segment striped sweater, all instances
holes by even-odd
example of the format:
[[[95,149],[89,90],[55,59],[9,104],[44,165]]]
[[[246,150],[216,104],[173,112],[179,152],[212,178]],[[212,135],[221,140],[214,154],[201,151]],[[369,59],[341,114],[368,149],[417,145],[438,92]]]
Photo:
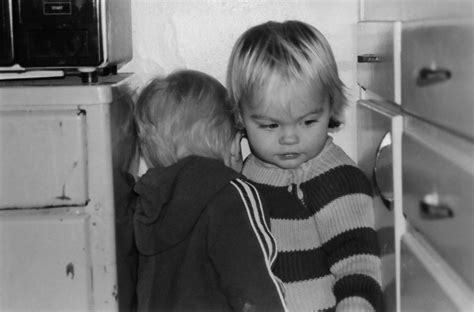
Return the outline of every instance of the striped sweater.
[[[382,306],[380,260],[376,234],[374,227],[374,217],[370,184],[364,175],[350,158],[329,137],[321,153],[295,170],[285,170],[263,163],[252,155],[246,159],[243,174],[254,182],[268,208],[271,230],[276,240],[278,248],[278,256],[271,270],[284,282],[286,299],[289,311],[367,311],[380,310]]]

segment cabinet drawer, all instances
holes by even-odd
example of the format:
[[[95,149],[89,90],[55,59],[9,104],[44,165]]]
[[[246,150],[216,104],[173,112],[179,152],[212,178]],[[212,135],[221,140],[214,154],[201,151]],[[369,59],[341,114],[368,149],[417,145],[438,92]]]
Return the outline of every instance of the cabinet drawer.
[[[92,275],[90,242],[88,233],[89,229],[90,217],[83,214],[78,215],[68,214],[43,214],[40,209],[30,213],[7,215],[5,211],[0,211],[0,311],[92,311]]]
[[[0,208],[36,208],[58,206],[72,206],[85,205],[88,199],[87,188],[87,182],[86,117],[84,112],[79,110],[50,110],[32,111],[0,111]]]
[[[473,269],[474,257],[473,233],[474,223],[474,167],[471,162],[474,157],[474,144],[439,128],[414,118],[406,117],[404,121],[404,131],[402,139],[402,149],[403,209],[408,221],[414,226],[439,253],[470,285],[474,288],[474,273]]]
[[[402,108],[412,114],[446,127],[466,136],[474,138],[474,89],[472,85],[474,78],[474,24],[473,19],[458,19],[454,20],[443,20],[405,23],[402,32]]]
[[[474,304],[472,289],[466,285],[445,261],[437,253],[421,235],[408,226],[408,231],[402,236],[401,243],[401,257],[400,292],[401,302],[400,311],[431,311],[435,312],[456,311],[471,311]]]
[[[394,22],[358,22],[358,61],[357,66],[358,84],[365,89],[375,93],[385,99],[393,102],[397,102],[395,70],[394,47],[394,40],[396,29]]]

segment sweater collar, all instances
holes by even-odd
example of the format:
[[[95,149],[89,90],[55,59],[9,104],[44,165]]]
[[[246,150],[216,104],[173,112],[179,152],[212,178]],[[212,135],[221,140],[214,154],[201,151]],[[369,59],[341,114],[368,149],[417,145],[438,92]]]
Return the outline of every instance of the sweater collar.
[[[315,157],[305,162],[299,167],[295,169],[283,169],[258,159],[252,154],[246,159],[243,171],[244,175],[251,180],[261,184],[265,184],[275,186],[290,186],[294,184],[298,186],[302,183],[309,180],[324,171],[328,163],[333,163],[333,154],[331,151],[334,145],[332,137],[328,136],[321,152]]]

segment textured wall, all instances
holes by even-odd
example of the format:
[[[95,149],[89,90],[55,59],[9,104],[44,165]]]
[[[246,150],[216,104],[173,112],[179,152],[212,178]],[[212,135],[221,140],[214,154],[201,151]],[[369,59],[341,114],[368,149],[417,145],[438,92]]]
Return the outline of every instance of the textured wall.
[[[146,75],[158,73],[165,74],[178,68],[187,68],[205,71],[224,83],[227,61],[234,43],[238,36],[249,27],[269,20],[282,21],[289,19],[298,19],[313,25],[325,34],[332,46],[339,68],[340,76],[348,88],[351,105],[347,111],[345,128],[335,135],[336,140],[354,159],[355,155],[355,100],[359,97],[356,85],[356,25],[358,18],[359,7],[358,0],[269,1],[265,0],[198,0],[165,1],[161,0],[132,0],[132,11],[134,58],[130,63],[123,67],[121,71],[132,71]]]

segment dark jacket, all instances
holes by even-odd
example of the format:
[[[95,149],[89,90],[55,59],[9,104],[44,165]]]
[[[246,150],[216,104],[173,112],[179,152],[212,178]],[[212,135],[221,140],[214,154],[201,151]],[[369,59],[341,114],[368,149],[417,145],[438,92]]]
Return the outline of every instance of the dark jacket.
[[[114,174],[114,193],[116,229],[116,248],[118,295],[119,312],[126,312],[134,311],[136,307],[136,289],[138,258],[138,253],[136,247],[133,228],[133,203],[136,199],[136,195],[133,191],[134,183],[134,178],[129,174],[115,169]]]
[[[277,281],[271,272],[271,264],[276,256],[276,246],[264,219],[259,197],[254,188],[240,175],[219,161],[195,156],[190,156],[170,167],[150,169],[136,184],[135,190],[139,197],[135,206],[134,226],[137,247],[140,254],[137,291],[138,297],[138,310],[146,311],[285,311],[282,294]]]

